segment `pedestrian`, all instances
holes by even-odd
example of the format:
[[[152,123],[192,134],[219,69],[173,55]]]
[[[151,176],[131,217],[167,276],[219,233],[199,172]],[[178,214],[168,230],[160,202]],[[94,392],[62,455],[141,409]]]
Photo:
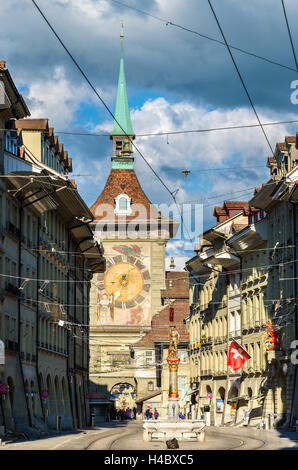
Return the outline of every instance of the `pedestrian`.
[[[154,412],[153,415],[155,420],[157,420],[159,416],[159,414],[156,408],[154,408]]]
[[[145,419],[148,420],[149,420],[150,416],[150,411],[148,407],[145,413]]]

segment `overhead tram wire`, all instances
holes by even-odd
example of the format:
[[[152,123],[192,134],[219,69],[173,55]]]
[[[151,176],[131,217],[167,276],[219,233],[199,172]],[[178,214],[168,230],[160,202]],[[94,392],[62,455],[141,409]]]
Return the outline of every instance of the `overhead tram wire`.
[[[209,5],[213,14],[217,24],[225,43],[233,63],[240,80],[247,96],[255,115],[261,128],[268,145],[272,154],[274,154],[273,148],[272,147],[266,134],[259,117],[254,105],[247,88],[241,74],[230,49],[230,47],[227,42],[224,34],[216,14],[214,10],[210,0],[208,0]]]
[[[50,283],[90,283],[96,285],[96,280],[94,283],[90,280],[74,280],[52,279],[31,278],[29,277],[12,275],[8,274],[0,273],[0,277],[16,279],[20,279],[23,281],[30,282],[28,281],[42,282],[47,284]],[[278,267],[291,264],[297,262],[298,259],[294,259],[294,260],[282,262],[278,262],[274,264],[256,265],[251,266],[246,268],[242,268],[242,270],[238,269],[229,271],[229,274],[234,274],[239,273],[250,270],[256,268],[262,270],[266,268],[273,267]],[[196,278],[201,277],[199,278],[209,277],[210,273],[206,275],[185,276],[181,277],[172,279],[173,282],[179,280]],[[226,272],[216,271],[218,276],[226,276],[227,274]],[[155,279],[151,281],[163,281],[166,279]],[[266,248],[261,248],[262,251],[266,250]],[[60,302],[53,302],[58,304]]]
[[[184,223],[183,217],[176,199],[177,190],[171,191],[157,173],[144,156],[137,146],[136,146],[131,138],[125,131],[105,102],[80,66],[76,60],[65,45],[57,33],[34,0],[31,1],[35,6],[50,28],[55,36],[62,46],[85,79],[98,98],[110,115],[121,129],[132,145],[151,170],[156,177],[168,192],[169,192],[177,207],[181,217],[181,221],[187,232],[190,240],[191,238],[187,228]]]
[[[196,35],[200,37],[222,45],[226,45],[225,43],[215,38],[206,35],[199,32],[170,21],[149,13],[127,4],[117,0],[109,0],[112,2],[136,11],[146,16],[150,17],[159,21],[163,23],[167,26],[169,25],[180,29],[185,31]],[[241,48],[228,44],[230,48],[242,53],[264,61],[269,63],[292,71],[297,72],[297,70],[290,66],[285,65],[267,58],[245,50]]]
[[[281,0],[282,5],[285,19],[287,27],[289,37],[293,54],[296,66],[297,72],[298,70],[298,65],[295,50],[294,46],[290,29],[287,16],[285,7],[284,2],[284,0]]]

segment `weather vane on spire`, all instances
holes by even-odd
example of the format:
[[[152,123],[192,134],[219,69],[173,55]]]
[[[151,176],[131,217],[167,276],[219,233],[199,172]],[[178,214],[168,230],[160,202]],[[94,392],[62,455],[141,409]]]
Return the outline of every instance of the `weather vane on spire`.
[[[123,24],[123,20],[121,23],[121,33],[120,38],[123,39],[124,37]]]

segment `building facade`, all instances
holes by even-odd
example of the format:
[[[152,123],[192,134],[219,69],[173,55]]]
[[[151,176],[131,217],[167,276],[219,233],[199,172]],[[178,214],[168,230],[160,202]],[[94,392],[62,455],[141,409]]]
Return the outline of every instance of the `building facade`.
[[[92,232],[85,220],[92,219],[92,215],[78,193],[74,181],[68,179],[68,173],[72,171],[70,159],[45,119],[23,119],[30,114],[24,103],[24,111],[16,114],[12,105],[9,110],[0,111],[3,117],[1,128],[5,129],[2,152],[0,158],[2,175],[0,200],[1,236],[0,269],[1,274],[0,337],[5,345],[5,363],[2,367],[1,382],[8,386],[8,392],[1,395],[2,424],[6,431],[23,431],[35,436],[54,428],[69,429],[89,424],[89,410],[86,396],[88,389],[89,342],[88,337],[89,311],[89,290],[92,273],[104,270],[103,247],[94,241]],[[11,78],[3,62],[0,72],[8,82]],[[10,84],[5,82],[7,92]]]
[[[274,156],[268,159],[271,175],[270,180],[260,188],[256,188],[254,196],[248,203],[234,202],[225,202],[222,208],[215,207],[214,214],[217,218],[217,225],[203,234],[202,244],[195,257],[186,263],[191,279],[191,312],[187,322],[190,335],[191,376],[196,390],[192,399],[201,415],[207,410],[211,417],[211,423],[218,425],[228,422],[235,424],[267,426],[286,426],[293,425],[297,416],[296,366],[291,360],[293,342],[297,336],[297,317],[296,308],[297,290],[296,267],[297,263],[296,250],[297,230],[296,187],[297,171],[296,167],[297,137],[286,137],[285,143],[277,144]],[[250,358],[239,371],[235,372],[227,365],[228,345],[235,339],[249,353]]]

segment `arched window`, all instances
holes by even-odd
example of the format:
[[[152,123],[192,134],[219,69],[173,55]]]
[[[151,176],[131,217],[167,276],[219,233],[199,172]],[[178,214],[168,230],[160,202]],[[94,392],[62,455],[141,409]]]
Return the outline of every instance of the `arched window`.
[[[126,197],[120,197],[119,200],[119,210],[122,211],[127,211],[127,204],[128,206],[127,202],[128,202]]]

